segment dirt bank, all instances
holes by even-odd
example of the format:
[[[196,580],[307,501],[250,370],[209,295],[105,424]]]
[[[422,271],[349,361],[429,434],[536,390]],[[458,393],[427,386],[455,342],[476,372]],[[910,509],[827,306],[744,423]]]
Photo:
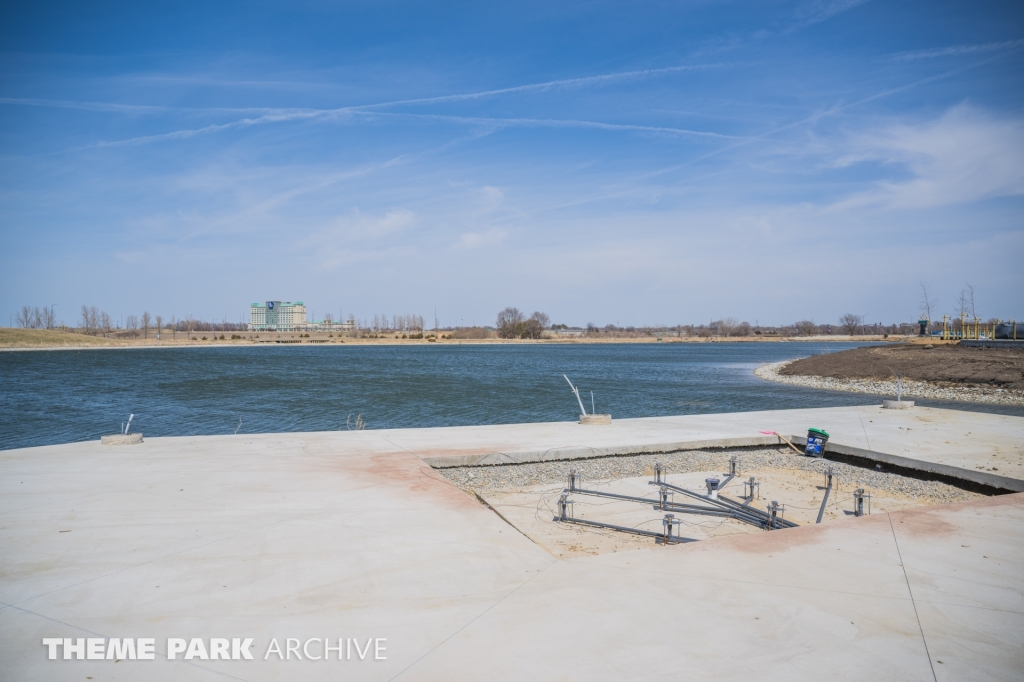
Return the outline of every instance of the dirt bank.
[[[810,376],[851,379],[888,380],[901,373],[905,379],[928,382],[939,385],[976,385],[1020,391],[1024,389],[1024,348],[974,348],[955,345],[895,345],[854,349],[798,360],[778,369],[781,376]]]

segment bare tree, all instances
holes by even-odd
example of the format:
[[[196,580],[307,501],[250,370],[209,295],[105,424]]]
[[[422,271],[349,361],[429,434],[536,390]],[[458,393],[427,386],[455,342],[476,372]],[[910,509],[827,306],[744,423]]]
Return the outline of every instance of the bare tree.
[[[516,308],[510,306],[498,313],[496,324],[497,330],[500,338],[516,338],[520,331],[519,327],[524,320],[524,315]]]
[[[172,340],[176,340],[177,322],[173,314],[169,322],[172,332]]]
[[[143,330],[144,338],[148,338],[148,332],[152,322],[151,315],[145,310],[141,317],[141,327]]]
[[[957,301],[957,313],[960,314],[962,312],[968,319],[977,317],[974,298],[974,287],[968,282],[959,294]]]
[[[111,333],[113,326],[111,318],[106,312],[99,312],[96,323],[97,327],[102,330],[102,331],[105,336]]]
[[[798,334],[802,336],[810,336],[815,334],[817,330],[817,325],[812,321],[806,320],[802,320],[795,323],[794,326]]]
[[[125,326],[129,336],[133,338],[137,337],[137,330],[139,326],[138,318],[134,315],[128,315],[125,319]]]
[[[717,330],[720,336],[724,336],[725,337],[733,335],[739,323],[735,318],[727,317],[717,321]]]
[[[191,341],[191,333],[195,332],[196,324],[196,320],[192,316],[188,316],[184,322],[185,330],[188,336],[188,340]]]
[[[90,320],[89,314],[89,310],[87,306],[83,304],[81,308],[81,320],[80,325],[87,335],[92,332],[89,324]]]
[[[56,325],[55,316],[55,312],[52,305],[49,307],[45,307],[41,309],[40,322],[40,326],[48,330],[53,329]]]
[[[546,327],[550,324],[550,320],[548,316],[541,312],[535,312],[531,317],[523,322],[519,326],[519,337],[526,339],[539,339],[543,337],[543,333]]]
[[[16,313],[15,320],[18,325],[23,328],[31,328],[33,323],[32,309],[28,306],[23,306],[21,310]]]
[[[846,313],[840,319],[840,326],[846,331],[847,335],[855,335],[857,331],[863,324],[864,316],[850,313]]]
[[[156,335],[159,338],[161,332],[162,326],[163,321],[161,316],[157,315],[155,318]]]
[[[919,281],[921,292],[920,311],[924,318],[930,322],[932,318],[932,313],[935,303],[928,285],[923,281]]]

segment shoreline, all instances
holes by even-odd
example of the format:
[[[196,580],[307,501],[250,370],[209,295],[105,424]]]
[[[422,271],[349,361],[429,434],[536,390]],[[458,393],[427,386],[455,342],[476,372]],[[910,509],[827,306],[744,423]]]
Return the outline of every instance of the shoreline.
[[[901,396],[911,399],[915,398],[1001,405],[1024,406],[1024,391],[993,388],[977,384],[946,385],[923,381],[903,379]],[[761,365],[754,370],[755,376],[771,382],[850,393],[896,397],[896,380],[852,379],[842,379],[820,376],[793,376],[780,374],[780,370],[797,359]]]
[[[20,345],[0,346],[0,352],[148,349],[266,347],[326,347],[349,346],[431,346],[454,345],[620,345],[643,344],[786,343],[913,343],[913,337],[891,337],[887,339],[879,336],[850,337],[846,336],[816,336],[812,337],[784,337],[774,338],[740,337],[678,338],[662,337],[614,338],[573,338],[517,339],[442,339],[435,341],[415,339],[343,339],[324,341],[306,339],[295,342],[237,340],[211,341],[136,341],[113,340],[109,343],[96,343],[84,345]]]

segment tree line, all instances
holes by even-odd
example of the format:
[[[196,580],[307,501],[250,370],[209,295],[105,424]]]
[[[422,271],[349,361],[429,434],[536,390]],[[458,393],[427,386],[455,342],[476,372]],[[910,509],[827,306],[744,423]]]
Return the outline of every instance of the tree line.
[[[537,339],[542,338],[543,333],[550,325],[550,319],[544,312],[535,312],[528,318],[515,307],[508,307],[498,313],[496,324],[498,336],[505,339]]]
[[[23,328],[44,329],[53,329],[60,325],[56,322],[54,306],[40,308],[38,307],[23,306],[15,315],[15,321],[18,326]]]
[[[247,324],[223,322],[217,323],[203,321],[190,316],[181,319],[171,316],[166,322],[161,315],[152,315],[146,310],[140,315],[130,314],[125,317],[123,329],[120,323],[116,323],[106,311],[99,310],[96,306],[83,305],[80,312],[79,331],[86,334],[108,336],[113,335],[124,338],[149,338],[151,333],[156,335],[169,330],[172,334],[172,338],[176,338],[176,333],[184,333],[190,337],[193,332],[216,331],[245,331]]]
[[[392,315],[389,321],[387,314],[384,315],[374,315],[371,329],[376,332],[394,332],[417,331],[422,332],[424,329],[424,317],[415,314],[399,315]]]
[[[729,317],[711,321],[707,324],[693,325],[621,327],[610,323],[602,327],[589,322],[585,328],[575,328],[587,336],[638,336],[667,335],[705,337],[796,336],[811,336],[835,334],[856,335],[913,334],[917,328],[910,323],[888,325],[874,324],[865,324],[865,316],[847,312],[834,324],[826,323],[820,324],[810,320],[801,320],[790,325],[774,326],[752,325],[748,322]],[[551,324],[548,315],[537,311],[528,318],[516,308],[510,307],[499,312],[495,324],[499,338],[514,339],[542,338],[544,331],[569,331],[569,327],[564,324]]]

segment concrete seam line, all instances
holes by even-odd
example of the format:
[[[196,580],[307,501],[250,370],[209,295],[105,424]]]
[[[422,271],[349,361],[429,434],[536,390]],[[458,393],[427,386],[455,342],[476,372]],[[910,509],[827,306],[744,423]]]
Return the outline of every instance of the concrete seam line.
[[[519,590],[529,584],[534,579],[553,565],[559,563],[557,559],[552,562],[532,576],[526,581],[521,584],[473,618],[446,638],[389,679],[390,682],[398,678],[432,653],[471,625],[477,620],[485,615],[491,610],[513,595]]]
[[[495,508],[490,504],[473,489],[472,494],[483,506],[491,511],[499,517],[503,521],[535,545],[546,552],[550,556],[555,559],[557,559],[547,548],[537,542],[523,531],[513,524]]]
[[[885,513],[889,522],[894,542],[898,555],[901,567],[903,571],[909,594],[919,628],[925,650],[933,676],[933,680],[937,681],[937,677],[934,666],[932,661],[916,604],[914,599],[910,582],[898,543],[890,513]]]
[[[862,415],[859,409],[856,412],[862,428],[868,448],[868,450],[872,450],[869,437],[867,433],[865,425],[863,424],[863,420]]]

